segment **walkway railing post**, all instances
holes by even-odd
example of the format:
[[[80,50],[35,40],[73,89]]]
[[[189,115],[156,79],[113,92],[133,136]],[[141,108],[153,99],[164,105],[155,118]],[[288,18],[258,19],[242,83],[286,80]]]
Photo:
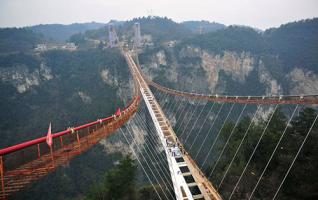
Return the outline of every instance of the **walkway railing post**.
[[[63,139],[61,135],[60,137],[60,142],[61,148],[64,148]]]
[[[3,158],[4,157],[0,156],[0,176],[1,180],[2,192],[5,200],[5,190],[4,175],[4,169]]]
[[[41,156],[40,148],[40,144],[37,144],[37,148],[38,158],[42,157]]]
[[[79,151],[81,151],[80,137],[79,136],[78,131],[76,131],[77,140],[79,148]]]
[[[53,169],[55,166],[54,157],[53,152],[53,148],[51,144],[50,149],[50,151],[52,163]]]

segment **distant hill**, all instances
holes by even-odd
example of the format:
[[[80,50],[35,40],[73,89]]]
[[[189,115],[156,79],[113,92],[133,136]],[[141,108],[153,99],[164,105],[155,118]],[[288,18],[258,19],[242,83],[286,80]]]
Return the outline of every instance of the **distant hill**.
[[[198,33],[200,27],[202,27],[202,32],[204,33],[211,32],[225,28],[227,27],[223,24],[221,24],[219,23],[206,21],[202,20],[203,21],[185,21],[180,24],[184,25],[187,28],[191,30],[192,32],[197,33]]]
[[[126,22],[123,26],[123,31],[128,32],[133,30],[132,27],[135,22],[139,22],[140,23],[141,31],[142,34],[151,34],[155,42],[181,39],[184,38],[192,36],[193,34],[190,30],[183,25],[175,22],[170,19],[166,17],[162,18],[163,17],[143,17],[141,18],[136,18],[130,21]]]
[[[166,18],[158,17],[142,17],[140,18],[135,18],[129,21],[124,22],[120,21],[109,21],[115,25],[118,36],[122,36],[124,35],[128,37],[128,38],[133,36],[133,27],[134,23],[139,22],[141,29],[141,35],[149,34],[151,35],[155,43],[160,42],[172,40],[179,40],[183,38],[189,37],[193,35],[192,31],[181,24],[175,22],[170,19]],[[84,35],[79,33],[72,36],[72,42],[76,38],[104,39],[108,39],[108,34],[107,30],[103,27],[95,30],[87,30]]]
[[[3,28],[1,29],[0,30],[0,53],[7,53],[19,51],[28,51],[35,47],[35,45],[39,43],[44,41],[44,37],[40,34],[33,31],[29,29],[23,28]]]
[[[91,23],[76,23],[68,25],[56,24],[52,24],[38,25],[30,27],[28,28],[38,33],[42,33],[45,37],[56,41],[63,42],[69,39],[70,36],[75,34],[78,33],[83,33],[88,30],[97,29],[105,26],[105,24],[103,23],[89,22]]]
[[[264,34],[264,40],[267,42],[266,47],[268,52],[278,55],[281,60],[286,67],[291,68],[302,66],[313,71],[318,72],[318,33],[318,18],[314,18],[286,24],[283,25],[278,28],[274,28],[266,30]]]
[[[196,46],[212,51],[216,53],[221,53],[224,51],[235,51],[240,52],[244,51],[255,52],[260,52],[262,48],[262,39],[260,34],[253,29],[249,27],[233,26],[229,26],[229,27],[212,32],[201,35],[197,35],[187,39],[183,40],[180,45],[192,45]]]
[[[224,51],[249,52],[260,55],[270,55],[274,57],[277,56],[284,70],[289,71],[296,67],[301,67],[318,73],[317,65],[318,67],[318,18],[316,18],[285,24],[277,28],[273,28],[269,29],[264,32],[260,32],[250,27],[244,26],[232,26],[198,36],[198,35],[192,37],[184,40],[180,45],[193,45],[216,53],[220,53]],[[277,67],[280,63],[276,63]]]

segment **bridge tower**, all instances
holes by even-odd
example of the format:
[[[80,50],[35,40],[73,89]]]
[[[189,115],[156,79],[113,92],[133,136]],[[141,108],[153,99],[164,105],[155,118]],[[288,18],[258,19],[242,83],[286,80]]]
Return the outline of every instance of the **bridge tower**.
[[[113,23],[109,23],[108,27],[109,41],[109,47],[111,47],[112,48],[117,46],[118,44],[118,39]]]
[[[204,29],[202,25],[201,24],[198,28],[198,30],[197,30],[199,35],[202,35],[204,31]]]
[[[133,27],[134,31],[134,48],[142,47],[141,46],[141,36],[140,27],[140,23],[136,22]]]

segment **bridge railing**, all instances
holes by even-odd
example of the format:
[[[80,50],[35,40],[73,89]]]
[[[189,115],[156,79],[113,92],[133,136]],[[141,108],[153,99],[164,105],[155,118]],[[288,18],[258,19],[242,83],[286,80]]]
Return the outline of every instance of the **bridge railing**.
[[[202,94],[180,91],[165,87],[154,82],[147,78],[145,78],[148,84],[163,92],[167,93],[171,95],[180,96],[189,98],[193,99],[209,101],[214,102],[237,103],[246,104],[299,104],[304,104],[309,105],[318,104],[318,95],[282,95],[260,96],[236,96],[224,95],[212,94],[214,95],[206,94]]]
[[[140,98],[137,94],[130,104],[123,110],[107,118],[101,119],[76,127],[52,134],[53,143],[51,149],[46,142],[46,136],[32,140],[6,148],[0,150],[0,199],[5,199],[7,195],[12,192],[18,191],[21,187],[30,182],[38,179],[60,166],[66,165],[70,159],[88,149],[113,132],[127,122],[131,116],[135,113],[139,104]]]
[[[46,136],[39,138],[6,148],[0,150],[0,155],[5,166],[6,171],[8,170],[12,170],[24,164],[28,163],[33,160],[40,158],[42,156],[50,153],[50,148],[46,142]],[[99,120],[80,126],[74,128],[70,128],[66,130],[53,134],[52,135],[53,142],[52,147],[53,150],[56,151],[66,147],[71,144],[72,144],[79,139],[79,143],[82,138],[86,136],[95,131],[101,127],[106,125],[112,121],[115,116],[113,116],[100,120]]]

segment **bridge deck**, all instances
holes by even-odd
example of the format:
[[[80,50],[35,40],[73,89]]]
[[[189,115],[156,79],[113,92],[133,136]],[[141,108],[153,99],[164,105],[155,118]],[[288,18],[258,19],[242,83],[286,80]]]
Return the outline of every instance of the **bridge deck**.
[[[133,74],[138,81],[140,85],[141,91],[143,95],[147,105],[153,113],[155,118],[154,121],[159,124],[159,132],[163,132],[162,133],[164,140],[163,145],[168,151],[172,153],[174,148],[177,147],[181,150],[181,155],[172,155],[168,153],[168,161],[169,165],[176,165],[178,169],[174,171],[173,167],[169,166],[172,173],[172,179],[180,179],[180,176],[185,184],[185,188],[180,182],[181,188],[176,188],[174,180],[173,181],[176,192],[180,189],[182,198],[178,199],[198,199],[215,200],[219,200],[222,198],[220,196],[208,179],[205,176],[199,168],[194,161],[186,151],[183,146],[179,141],[177,136],[168,121],[160,106],[153,95],[147,84],[141,75],[138,68],[131,57],[127,52],[125,56]],[[177,172],[181,172],[181,175],[178,177]],[[169,157],[170,157],[172,161],[169,161]]]

